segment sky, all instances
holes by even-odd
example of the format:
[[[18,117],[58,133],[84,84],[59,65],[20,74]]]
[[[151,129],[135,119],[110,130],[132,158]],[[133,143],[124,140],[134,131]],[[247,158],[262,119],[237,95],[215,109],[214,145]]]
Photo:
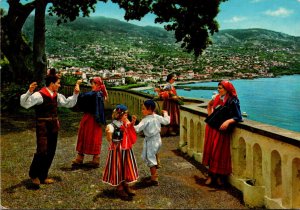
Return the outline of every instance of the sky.
[[[220,12],[216,19],[219,22],[220,30],[227,29],[236,29],[259,28],[267,29],[295,36],[300,36],[300,0],[228,0],[227,2],[221,3]],[[124,21],[124,10],[120,9],[118,5],[110,2],[104,3],[101,2],[97,4],[95,13],[93,13],[89,16],[103,16],[118,19]],[[150,14],[144,17],[141,21],[128,21],[131,23],[142,26],[146,26],[146,25],[163,27],[160,25],[155,25],[154,20],[155,16]],[[1,8],[7,9],[8,5],[6,0],[1,0],[0,5]],[[30,2],[29,0],[27,1],[20,1],[23,2]]]

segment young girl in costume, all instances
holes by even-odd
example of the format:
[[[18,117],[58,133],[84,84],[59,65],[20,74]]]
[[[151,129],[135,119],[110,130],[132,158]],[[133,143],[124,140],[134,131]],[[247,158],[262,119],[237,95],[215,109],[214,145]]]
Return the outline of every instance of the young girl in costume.
[[[91,85],[91,91],[85,93],[81,93],[78,98],[78,106],[80,110],[84,112],[84,114],[81,120],[79,129],[78,134],[77,147],[76,145],[77,157],[72,161],[72,165],[75,166],[83,164],[84,154],[93,155],[93,160],[88,163],[93,167],[99,167],[100,161],[100,154],[102,143],[102,129],[101,125],[105,125],[104,106],[104,101],[108,96],[107,90],[100,77],[95,77],[90,81]]]
[[[134,127],[137,133],[143,131],[145,136],[142,154],[142,158],[150,169],[151,174],[151,178],[148,184],[159,186],[158,179],[158,175],[157,171],[158,165],[157,155],[160,148],[162,144],[160,133],[161,129],[161,124],[166,125],[170,123],[170,117],[165,109],[162,111],[164,116],[157,115],[154,112],[156,106],[154,100],[146,100],[142,107],[142,113],[144,117],[139,124]],[[136,116],[132,116],[132,123],[135,123],[136,119]]]
[[[138,177],[138,171],[136,162],[132,147],[135,143],[137,138],[135,130],[132,123],[128,120],[128,110],[126,106],[121,104],[122,105],[117,105],[113,112],[112,117],[113,120],[112,123],[108,124],[106,128],[106,140],[110,143],[108,155],[105,168],[103,174],[103,182],[113,186],[116,186],[117,190],[117,194],[121,199],[125,199],[136,194],[129,186],[130,183],[137,181]]]

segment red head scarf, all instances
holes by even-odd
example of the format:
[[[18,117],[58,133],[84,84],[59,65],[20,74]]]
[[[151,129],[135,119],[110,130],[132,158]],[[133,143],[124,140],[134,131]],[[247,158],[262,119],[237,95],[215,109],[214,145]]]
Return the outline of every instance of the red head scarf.
[[[91,79],[91,82],[95,83],[97,86],[95,90],[96,91],[102,91],[105,97],[107,96],[107,93],[106,88],[101,78],[99,77],[93,77],[95,78]]]
[[[223,86],[230,96],[237,97],[237,93],[232,83],[226,80],[224,80],[219,83],[219,84]]]

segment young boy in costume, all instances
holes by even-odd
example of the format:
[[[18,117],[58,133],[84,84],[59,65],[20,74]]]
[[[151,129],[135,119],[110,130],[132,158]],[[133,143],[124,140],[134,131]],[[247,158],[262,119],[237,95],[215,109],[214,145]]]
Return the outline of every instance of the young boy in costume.
[[[158,180],[158,175],[157,171],[158,165],[157,155],[160,148],[162,144],[160,133],[161,129],[161,124],[166,125],[170,124],[170,117],[167,112],[168,111],[162,110],[163,116],[158,115],[154,113],[156,106],[154,100],[146,100],[142,107],[142,113],[144,117],[139,124],[134,127],[137,133],[143,131],[145,136],[142,154],[142,158],[150,169],[151,174],[151,178],[148,184],[157,186],[159,185]],[[136,123],[136,116],[132,116],[132,123]]]
[[[128,120],[128,110],[125,105],[119,104],[121,105],[117,105],[113,112],[112,117],[113,120],[112,123],[108,124],[106,128],[106,138],[110,145],[102,180],[103,182],[113,186],[116,186],[117,190],[117,195],[122,199],[127,200],[131,196],[135,195],[135,191],[130,188],[129,184],[138,180],[138,171],[136,162],[132,147],[135,143],[137,138],[135,130],[132,123]]]

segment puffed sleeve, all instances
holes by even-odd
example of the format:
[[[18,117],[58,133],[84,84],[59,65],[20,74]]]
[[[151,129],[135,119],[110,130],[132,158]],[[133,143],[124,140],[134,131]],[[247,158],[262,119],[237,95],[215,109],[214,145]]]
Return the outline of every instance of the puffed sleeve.
[[[58,106],[61,107],[63,107],[70,108],[75,106],[77,102],[77,99],[79,94],[74,94],[71,96],[70,96],[67,98],[63,95],[59,93],[57,95]]]
[[[21,95],[20,100],[20,105],[25,108],[27,109],[35,105],[39,105],[43,103],[43,98],[39,92],[36,92],[32,94],[28,91],[26,93]]]

